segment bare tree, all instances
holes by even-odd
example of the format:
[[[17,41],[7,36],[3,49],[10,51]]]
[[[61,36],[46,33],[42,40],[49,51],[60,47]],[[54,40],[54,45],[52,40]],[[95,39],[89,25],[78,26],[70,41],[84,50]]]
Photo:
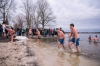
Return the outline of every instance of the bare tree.
[[[34,26],[37,28],[39,28],[40,20],[40,18],[38,12],[37,5],[34,5],[32,9],[33,21]]]
[[[3,20],[4,23],[5,21],[8,25],[8,20],[11,14],[12,14],[12,10],[14,9],[15,5],[14,0],[0,0],[0,5],[1,9],[0,7],[0,12],[2,16]]]
[[[52,11],[50,7],[49,6],[49,5],[46,0],[38,0],[36,4],[33,3],[32,0],[24,0],[23,3],[23,10],[25,14],[26,17],[27,27],[30,28],[33,26],[36,26],[34,27],[39,28],[39,25],[42,25],[43,30],[45,26],[49,26],[55,23],[55,16],[54,16]]]
[[[40,23],[40,25],[41,23],[43,30],[45,26],[49,26],[53,24],[51,23],[55,23],[55,18],[57,17],[54,16],[52,11],[49,5],[46,0],[38,0],[37,5],[37,10],[38,8],[37,14],[40,16],[38,17],[40,20],[39,19]]]
[[[13,21],[15,25],[18,25],[16,26],[21,28],[21,29],[25,26],[26,26],[25,16],[23,14],[19,14],[18,16],[17,14],[15,21]]]
[[[32,0],[23,0],[23,8],[22,8],[24,13],[25,13],[26,20],[27,24],[27,27],[30,28],[32,27],[33,18],[32,11],[33,4]]]

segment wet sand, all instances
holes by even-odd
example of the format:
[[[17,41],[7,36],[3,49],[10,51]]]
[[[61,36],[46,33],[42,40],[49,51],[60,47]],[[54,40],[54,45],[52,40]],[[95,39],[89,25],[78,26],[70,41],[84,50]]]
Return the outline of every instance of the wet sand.
[[[67,52],[69,51],[65,50],[58,51],[57,46],[57,44],[56,43],[52,44],[54,43],[45,43],[43,42],[39,44],[35,41],[37,40],[30,39],[30,40],[19,41],[11,43],[10,42],[6,43],[1,43],[0,41],[0,66],[100,66],[100,64],[98,60],[92,59],[88,57],[81,56],[77,56],[77,54],[73,53],[75,54],[71,54]]]

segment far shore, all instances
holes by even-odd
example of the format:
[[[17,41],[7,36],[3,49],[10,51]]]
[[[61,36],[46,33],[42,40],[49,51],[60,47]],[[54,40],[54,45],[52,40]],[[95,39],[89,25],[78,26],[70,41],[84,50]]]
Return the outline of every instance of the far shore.
[[[77,32],[80,34],[100,34],[100,32]],[[69,32],[65,32],[65,34],[71,33]]]

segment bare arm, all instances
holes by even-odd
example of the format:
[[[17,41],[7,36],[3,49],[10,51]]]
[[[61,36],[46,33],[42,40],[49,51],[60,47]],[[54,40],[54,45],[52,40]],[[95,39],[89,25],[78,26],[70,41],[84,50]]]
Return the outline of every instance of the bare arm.
[[[76,44],[77,36],[77,32],[78,31],[74,30],[75,42]]]
[[[61,32],[63,37],[64,37],[64,42],[66,40],[65,36],[63,32]]]
[[[99,39],[96,40],[99,41]]]

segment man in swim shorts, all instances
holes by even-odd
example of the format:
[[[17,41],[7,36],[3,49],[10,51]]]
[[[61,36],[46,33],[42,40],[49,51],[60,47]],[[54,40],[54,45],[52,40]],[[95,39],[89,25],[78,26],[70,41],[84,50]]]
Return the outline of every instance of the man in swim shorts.
[[[40,43],[41,35],[39,30],[37,29],[36,28],[36,33],[38,37],[38,43]]]
[[[65,36],[63,32],[58,28],[56,29],[58,38],[57,37],[58,45],[58,49],[60,49],[60,45],[62,45],[65,50],[65,45],[64,44],[65,40]]]
[[[32,30],[30,28],[28,34],[30,39],[31,37],[32,39]]]
[[[79,42],[79,38],[78,31],[74,28],[74,24],[72,24],[74,23],[70,24],[71,34],[73,38],[71,39],[68,45],[72,53],[72,44],[75,44],[76,46],[77,51],[80,52]]]

